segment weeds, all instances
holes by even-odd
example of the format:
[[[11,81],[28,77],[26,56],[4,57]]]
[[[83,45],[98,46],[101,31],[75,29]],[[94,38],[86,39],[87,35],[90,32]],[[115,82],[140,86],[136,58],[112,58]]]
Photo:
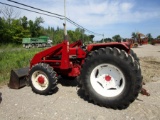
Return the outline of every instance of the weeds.
[[[7,50],[19,48],[22,48],[22,45],[20,44],[8,43],[10,44],[0,44],[0,50]]]
[[[42,50],[42,47],[40,50],[39,48],[25,49],[21,47],[17,47],[11,48],[14,46],[10,45],[7,47],[1,46],[0,51],[0,84],[5,83],[7,83],[9,81],[10,77],[10,71],[13,69],[17,69],[29,66],[30,61],[34,55],[38,52]]]

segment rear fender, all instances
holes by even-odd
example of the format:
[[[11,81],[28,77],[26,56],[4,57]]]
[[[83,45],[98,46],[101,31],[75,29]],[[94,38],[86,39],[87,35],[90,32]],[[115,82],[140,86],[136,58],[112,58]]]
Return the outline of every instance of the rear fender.
[[[113,49],[115,47],[121,50],[123,50],[127,52],[128,54],[130,51],[130,47],[131,47],[129,43],[127,42],[121,42],[123,43],[115,42],[109,42],[111,43],[106,43],[94,44],[90,44],[87,46],[87,50],[88,52],[96,50],[100,48],[112,47]]]

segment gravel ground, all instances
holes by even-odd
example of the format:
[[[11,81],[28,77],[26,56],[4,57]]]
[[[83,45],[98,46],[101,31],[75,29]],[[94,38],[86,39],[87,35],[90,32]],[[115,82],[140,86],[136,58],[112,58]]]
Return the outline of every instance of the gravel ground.
[[[159,76],[160,70],[160,46],[144,45],[133,49],[137,54],[140,59],[141,66],[144,79],[148,83],[144,87],[149,91],[151,95],[150,97],[144,96],[140,94],[136,100],[127,108],[122,110],[115,110],[98,106],[88,102],[86,99],[83,99],[84,96],[82,91],[78,90],[80,89],[76,87],[76,81],[67,81],[60,80],[58,86],[58,90],[55,94],[47,96],[38,95],[32,92],[30,87],[25,87],[19,90],[10,89],[6,86],[2,86],[0,89],[0,92],[2,92],[2,101],[0,105],[0,119],[3,120],[61,120],[107,120],[105,119],[118,120],[160,120],[160,86],[160,74]]]

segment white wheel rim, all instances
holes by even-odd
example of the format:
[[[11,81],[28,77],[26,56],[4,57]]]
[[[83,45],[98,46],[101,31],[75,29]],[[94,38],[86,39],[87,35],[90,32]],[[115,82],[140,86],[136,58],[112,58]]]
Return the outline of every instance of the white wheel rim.
[[[44,72],[40,71],[36,71],[32,74],[31,79],[32,83],[34,87],[38,90],[42,91],[46,89],[48,87],[49,83],[48,77],[47,76]],[[44,81],[45,82],[41,83],[38,81],[38,77],[39,78],[42,77]]]
[[[101,64],[97,66],[92,70],[90,77],[90,81],[93,88],[97,93],[105,97],[114,97],[120,94],[123,90],[125,86],[125,78],[123,74],[120,69],[113,65],[109,64]]]

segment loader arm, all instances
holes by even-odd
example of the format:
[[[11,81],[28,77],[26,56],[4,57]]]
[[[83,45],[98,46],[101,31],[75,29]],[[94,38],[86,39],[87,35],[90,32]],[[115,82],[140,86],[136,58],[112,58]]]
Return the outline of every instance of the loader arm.
[[[70,44],[69,47],[71,48],[75,47],[79,47],[82,46],[82,42],[83,41],[79,40],[75,42]]]
[[[68,69],[69,67],[69,42],[66,40],[63,41],[63,42],[57,45],[47,49],[43,51],[36,54],[35,55],[31,61],[30,64],[30,68],[34,65],[38,63],[45,62],[43,63],[47,62],[54,63],[59,63],[60,67],[60,68],[64,69]],[[54,59],[52,60],[48,59],[48,57],[57,55],[57,54],[61,55],[61,60],[54,60]]]

